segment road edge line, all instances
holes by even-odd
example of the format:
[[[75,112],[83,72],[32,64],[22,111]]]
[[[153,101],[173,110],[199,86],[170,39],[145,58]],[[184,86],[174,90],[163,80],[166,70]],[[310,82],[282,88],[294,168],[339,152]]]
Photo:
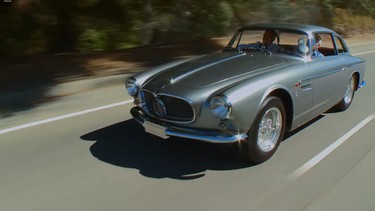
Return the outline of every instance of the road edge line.
[[[128,104],[133,102],[133,100],[126,100],[128,101],[124,101],[116,103],[106,105],[93,108],[84,110],[82,111],[72,113],[59,116],[37,121],[9,128],[1,130],[0,131],[0,135],[11,132],[23,129],[40,125],[48,123],[65,119],[77,116],[94,112],[123,105]]]
[[[352,55],[355,56],[356,56],[368,54],[375,53],[375,49],[374,51],[369,51],[360,53],[356,53]]]
[[[303,175],[315,166],[334,151],[336,149],[344,143],[352,136],[369,123],[373,120],[375,119],[375,113],[374,113],[369,116],[363,120],[350,130],[333,143],[326,148],[318,154],[308,161],[306,163],[296,170],[290,175],[290,179],[294,180],[297,179]]]

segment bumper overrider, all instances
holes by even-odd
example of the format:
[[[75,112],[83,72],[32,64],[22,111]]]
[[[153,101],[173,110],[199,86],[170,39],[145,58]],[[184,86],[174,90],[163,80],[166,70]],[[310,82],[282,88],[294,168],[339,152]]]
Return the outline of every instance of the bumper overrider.
[[[145,128],[145,131],[159,137],[166,139],[172,136],[174,137],[178,137],[192,139],[208,142],[215,143],[230,143],[235,142],[246,139],[248,135],[240,133],[236,134],[223,131],[211,131],[188,128],[185,128],[169,125],[146,115],[142,110],[142,109],[136,106],[131,109],[130,112],[134,119]]]

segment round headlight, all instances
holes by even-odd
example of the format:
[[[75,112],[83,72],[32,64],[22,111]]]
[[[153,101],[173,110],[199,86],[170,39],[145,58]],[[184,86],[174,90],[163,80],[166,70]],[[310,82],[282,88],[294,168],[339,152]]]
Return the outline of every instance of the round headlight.
[[[137,96],[137,94],[139,90],[139,86],[135,79],[135,78],[132,77],[127,79],[125,84],[127,91],[129,95],[134,97],[136,94]]]
[[[212,98],[210,102],[210,107],[211,111],[217,118],[221,119],[225,119],[229,117],[231,112],[231,108],[232,108],[230,103],[225,96],[216,96]]]

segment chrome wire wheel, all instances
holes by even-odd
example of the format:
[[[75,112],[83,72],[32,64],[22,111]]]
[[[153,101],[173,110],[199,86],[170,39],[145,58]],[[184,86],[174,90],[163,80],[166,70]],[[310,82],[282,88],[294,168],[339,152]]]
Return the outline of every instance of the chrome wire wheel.
[[[355,87],[355,81],[354,76],[351,76],[349,80],[349,82],[347,86],[347,89],[344,96],[344,100],[346,104],[350,104],[353,98]]]
[[[336,112],[344,111],[348,109],[350,106],[354,98],[355,93],[357,84],[357,77],[354,73],[353,75],[351,75],[348,81],[344,95],[342,99],[339,103],[332,107],[331,111]]]
[[[274,149],[277,143],[282,132],[283,122],[281,111],[278,108],[274,107],[266,111],[261,120],[258,131],[258,137],[257,144],[260,150],[264,152],[269,152]]]
[[[248,132],[248,138],[241,142],[239,149],[243,157],[249,162],[253,164],[259,164],[271,158],[276,151],[282,140],[286,129],[286,125],[287,115],[284,105],[283,101],[279,98],[275,96],[269,96],[261,103],[259,111],[256,116],[251,127]]]

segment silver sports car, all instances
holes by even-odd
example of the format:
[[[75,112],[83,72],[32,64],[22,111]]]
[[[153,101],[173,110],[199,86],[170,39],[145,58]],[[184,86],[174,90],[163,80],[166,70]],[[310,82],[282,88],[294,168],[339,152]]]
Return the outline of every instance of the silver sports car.
[[[349,49],[342,37],[332,30],[320,26],[287,24],[256,24],[240,28],[221,52],[176,62],[136,74],[126,80],[126,89],[134,99],[135,106],[130,111],[134,119],[144,127],[146,132],[162,138],[179,137],[217,143],[238,142],[240,153],[251,163],[261,163],[270,158],[275,152],[283,138],[284,133],[295,129],[328,110],[339,111],[345,110],[351,105],[355,92],[364,85],[365,61],[350,55]]]

